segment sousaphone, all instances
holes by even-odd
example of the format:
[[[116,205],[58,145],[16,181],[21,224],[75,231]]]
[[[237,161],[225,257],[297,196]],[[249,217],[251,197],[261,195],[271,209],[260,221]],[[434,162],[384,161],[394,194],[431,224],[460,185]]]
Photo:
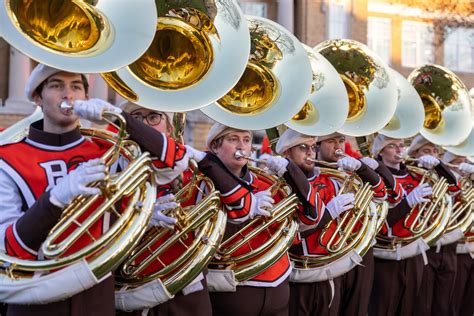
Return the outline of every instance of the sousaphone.
[[[319,136],[333,133],[342,127],[347,117],[349,108],[349,99],[343,82],[336,70],[323,56],[304,44],[303,45],[307,52],[311,65],[313,75],[311,93],[310,97],[298,113],[289,121],[284,125],[300,133],[307,135]]]
[[[113,89],[125,98],[144,107],[156,109],[162,111],[181,112],[197,109],[216,101],[234,86],[244,71],[250,49],[249,35],[247,23],[237,3],[233,0],[207,0],[183,1],[179,0],[165,1],[156,0],[158,22],[156,26],[153,42],[139,59],[127,66],[115,72],[103,73],[102,76]]]
[[[463,82],[453,73],[449,70],[439,65],[425,65],[414,69],[408,78],[422,99],[425,111],[425,117],[423,129],[420,132],[426,139],[435,144],[443,146],[455,146],[467,139],[472,128],[471,115],[471,104],[468,91]]]
[[[276,23],[264,18],[247,16],[249,26],[251,50],[246,70],[236,85],[225,95],[213,104],[201,109],[202,112],[214,120],[228,126],[240,129],[256,130],[270,128],[284,123],[291,119],[304,105],[308,99],[311,89],[311,66],[305,49],[293,34]]]
[[[64,208],[60,219],[56,225],[52,228],[40,247],[40,252],[45,259],[40,260],[20,258],[0,250],[0,301],[12,304],[44,304],[65,299],[94,286],[109,275],[132,250],[143,234],[150,219],[156,195],[156,186],[151,167],[151,159],[148,153],[141,153],[139,146],[128,138],[125,128],[125,120],[122,116],[109,112],[104,112],[104,117],[113,117],[121,124],[117,134],[105,131],[90,129],[81,129],[82,134],[104,145],[104,154],[100,157],[107,167],[107,172],[113,169],[119,156],[129,163],[121,172],[109,174],[104,180],[92,182],[89,186],[99,188],[102,193],[94,195],[80,195],[73,199],[71,203]],[[104,229],[107,218],[114,218],[108,228]],[[99,237],[90,232],[99,230],[103,231]],[[63,289],[61,283],[68,284]]]
[[[198,172],[195,165],[188,183],[175,193],[176,200],[179,204],[179,208],[162,211],[164,215],[174,217],[177,221],[172,229],[156,226],[149,227],[143,237],[133,250],[129,256],[125,258],[115,274],[116,286],[115,300],[117,309],[128,311],[149,308],[162,303],[170,299],[198,277],[207,266],[213,257],[224,235],[227,216],[221,204],[220,193],[215,189],[211,180]],[[154,293],[153,297],[149,299],[149,293]]]
[[[384,128],[379,131],[379,133],[388,137],[400,139],[403,138],[414,137],[423,127],[424,119],[425,115],[422,101],[417,92],[407,79],[402,76],[401,74],[394,70],[389,68],[390,73],[391,72],[396,83],[398,93],[397,106],[394,115],[388,124]]]
[[[338,39],[334,40],[327,40],[317,45],[314,49],[326,58],[338,72],[346,87],[347,93],[349,97],[349,113],[346,122],[339,130],[340,133],[351,136],[363,136],[377,132],[385,126],[390,120],[395,112],[397,101],[397,91],[395,81],[384,62],[366,46],[356,41],[345,39]]]
[[[157,19],[155,14],[156,8],[154,0],[99,0],[3,0],[0,6],[0,36],[20,51],[36,61],[65,71],[85,73],[96,73],[116,70],[131,63],[141,56],[149,46],[152,41]]]

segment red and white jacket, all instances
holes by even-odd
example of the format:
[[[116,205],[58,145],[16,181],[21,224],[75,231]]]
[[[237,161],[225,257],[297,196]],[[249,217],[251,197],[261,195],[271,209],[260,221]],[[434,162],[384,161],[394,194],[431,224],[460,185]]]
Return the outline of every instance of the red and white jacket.
[[[394,176],[397,184],[403,188],[403,199],[395,206],[391,207],[387,215],[386,221],[380,233],[388,236],[407,237],[413,236],[412,232],[404,226],[404,222],[411,209],[407,202],[406,197],[415,187],[419,185],[421,178],[420,176],[409,174],[407,167],[402,163],[399,170],[387,167]],[[459,190],[457,183],[457,181],[452,173],[441,163],[434,168],[438,174],[446,178],[449,184],[448,190],[454,194]],[[416,207],[407,223],[408,227],[412,223],[418,211]]]
[[[57,223],[63,210],[53,205],[49,200],[49,190],[61,179],[82,162],[99,157],[107,150],[110,145],[99,140],[86,140],[80,133],[79,128],[65,134],[53,134],[42,131],[42,121],[31,125],[28,137],[16,143],[0,146],[0,200],[2,207],[0,211],[0,250],[5,250],[10,255],[25,259],[38,259],[37,251],[51,229]],[[155,166],[177,169],[173,172],[180,172],[176,166],[184,163],[185,146],[176,144],[171,138],[167,138],[139,121],[124,113],[127,123],[127,130],[133,139],[138,142],[155,157]],[[90,229],[91,234],[96,237],[108,228],[108,219],[104,218]],[[68,254],[92,242],[89,237],[85,236],[79,239],[69,250]],[[71,231],[66,231],[60,239],[65,238]],[[89,214],[96,206],[92,206]],[[140,135],[134,136],[138,131]]]
[[[244,226],[249,219],[252,201],[254,197],[252,193],[267,190],[272,184],[264,178],[252,173],[245,167],[243,176],[239,178],[233,175],[218,158],[214,154],[208,153],[206,157],[199,163],[199,170],[213,181],[216,187],[221,193],[221,199],[227,210],[228,217],[228,221],[226,229],[226,236],[230,236]],[[288,254],[285,254],[275,263],[260,274],[250,280],[244,282],[240,282],[239,285],[246,285],[260,287],[276,287],[288,278],[291,268]],[[317,221],[320,216],[321,203],[317,194],[308,187],[305,194],[310,201],[306,208],[302,207],[298,215],[300,220],[304,220],[312,224]],[[265,242],[268,238],[268,234],[264,231],[251,241],[253,248],[257,247]],[[246,245],[236,250],[235,255],[248,252],[250,247]],[[282,196],[277,194],[273,198],[277,204],[282,198]],[[292,177],[290,171],[283,177]],[[270,226],[270,231],[276,228]],[[287,170],[294,170],[291,166]]]
[[[336,221],[333,221],[329,212],[324,212],[316,228],[304,232],[300,232],[301,243],[293,246],[290,250],[291,252],[299,255],[312,256],[326,255],[328,253],[324,246],[326,245],[329,237],[334,231],[337,225]],[[326,204],[334,197],[338,194],[340,187],[339,181],[327,174],[319,174],[319,169],[315,167],[315,171],[309,175],[308,180],[314,189],[314,190],[318,192],[323,202]],[[363,181],[371,183],[375,198],[382,201],[386,198],[386,192],[385,185],[381,177],[367,166],[363,162],[357,173]],[[328,238],[321,240],[320,239],[324,226],[331,221],[332,221],[327,232]]]

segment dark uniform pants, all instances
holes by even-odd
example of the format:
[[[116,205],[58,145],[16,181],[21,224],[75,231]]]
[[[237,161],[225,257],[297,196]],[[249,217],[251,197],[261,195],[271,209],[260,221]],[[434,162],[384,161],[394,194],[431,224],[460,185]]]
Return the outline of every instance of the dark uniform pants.
[[[341,299],[341,287],[342,277],[339,277],[331,281],[326,281],[311,283],[290,283],[290,316],[311,316],[338,315]]]
[[[373,250],[371,247],[363,258],[362,264],[357,266],[342,276],[342,281],[341,288],[342,294],[340,310],[340,315],[355,316],[367,316],[368,308],[372,289],[374,276],[374,263]]]
[[[396,315],[401,315],[406,316],[414,314],[414,308],[417,303],[416,298],[421,286],[424,265],[422,255],[399,261],[379,259],[375,258],[374,263],[374,279],[373,286],[369,308],[369,315],[387,316]]]
[[[114,281],[113,277],[108,277],[100,283],[89,289],[75,295],[68,299],[57,302],[41,305],[8,305],[7,310],[7,316],[80,316],[89,315],[93,316],[97,315],[104,316],[113,316],[115,313],[114,288]]]
[[[417,299],[416,313],[420,315],[439,315],[441,316],[450,315],[450,302],[453,294],[456,277],[457,261],[456,249],[457,244],[442,246],[438,254],[433,246],[427,251],[428,265],[424,266],[422,286]]]
[[[265,316],[288,316],[289,290],[289,282],[287,280],[276,287],[265,287],[237,286],[236,292],[214,292],[210,293],[213,313],[214,316],[258,316],[256,315]]]
[[[474,260],[470,254],[457,254],[457,269],[455,287],[451,305],[453,309],[453,315],[467,315],[471,316],[474,315]]]

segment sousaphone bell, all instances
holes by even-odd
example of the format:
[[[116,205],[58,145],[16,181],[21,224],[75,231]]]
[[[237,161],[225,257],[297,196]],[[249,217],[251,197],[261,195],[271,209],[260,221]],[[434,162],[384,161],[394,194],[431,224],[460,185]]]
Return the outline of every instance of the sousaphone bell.
[[[311,89],[311,66],[305,49],[293,34],[276,23],[264,18],[247,16],[250,32],[251,51],[246,70],[238,82],[228,93],[213,104],[201,109],[204,114],[216,121],[228,126],[240,129],[256,130],[270,128],[287,122],[301,109],[308,99]]]
[[[385,126],[390,120],[394,114],[397,103],[397,93],[395,81],[384,62],[366,46],[358,42],[346,39],[339,39],[335,40],[327,40],[317,45],[314,49],[325,57],[336,69],[344,82],[349,98],[349,114],[345,123],[341,128],[339,132],[345,135],[354,136],[363,136],[377,132]]]
[[[420,132],[426,139],[435,144],[443,146],[454,146],[458,145],[468,137],[472,127],[471,118],[471,104],[467,88],[459,78],[449,70],[439,65],[424,65],[413,70],[408,79],[417,91],[421,98],[424,106],[425,114],[424,126]]]
[[[458,145],[454,146],[446,146],[443,148],[457,155],[462,156],[470,156],[474,155],[474,128],[471,128],[471,131],[469,135],[463,142]]]
[[[392,69],[389,69],[396,83],[398,93],[397,106],[394,115],[388,124],[384,128],[379,131],[379,133],[388,137],[401,139],[415,136],[423,128],[424,116],[425,116],[423,104],[417,92],[406,78],[396,71]]]
[[[97,73],[115,70],[130,64],[142,55],[152,42],[155,27],[157,20],[155,12],[156,8],[154,0],[137,0],[133,1],[123,0],[77,0],[73,1],[53,0],[46,1],[24,0],[4,0],[0,8],[0,36],[24,54],[39,62],[65,71],[85,73]]]
[[[139,59],[118,71],[101,74],[106,82],[118,93],[125,98],[144,107],[163,111],[182,112],[197,109],[216,101],[234,86],[244,71],[250,49],[249,34],[246,20],[235,0],[163,1],[156,0],[158,22],[152,44]]]
[[[349,99],[343,82],[336,70],[323,56],[307,46],[303,45],[307,52],[311,65],[313,75],[311,93],[310,97],[301,109],[289,122],[285,123],[286,126],[300,133],[307,135],[318,136],[330,134],[335,132],[342,127],[347,117],[349,108]]]

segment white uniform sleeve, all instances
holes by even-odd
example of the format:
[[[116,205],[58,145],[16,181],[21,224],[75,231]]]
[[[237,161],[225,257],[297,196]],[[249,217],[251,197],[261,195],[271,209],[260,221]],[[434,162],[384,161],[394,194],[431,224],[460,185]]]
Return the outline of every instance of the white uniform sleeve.
[[[11,177],[1,169],[0,170],[0,238],[0,250],[5,252],[5,233],[7,228],[10,224],[14,223],[23,215],[22,208],[22,202],[21,198],[20,193],[17,186]]]

